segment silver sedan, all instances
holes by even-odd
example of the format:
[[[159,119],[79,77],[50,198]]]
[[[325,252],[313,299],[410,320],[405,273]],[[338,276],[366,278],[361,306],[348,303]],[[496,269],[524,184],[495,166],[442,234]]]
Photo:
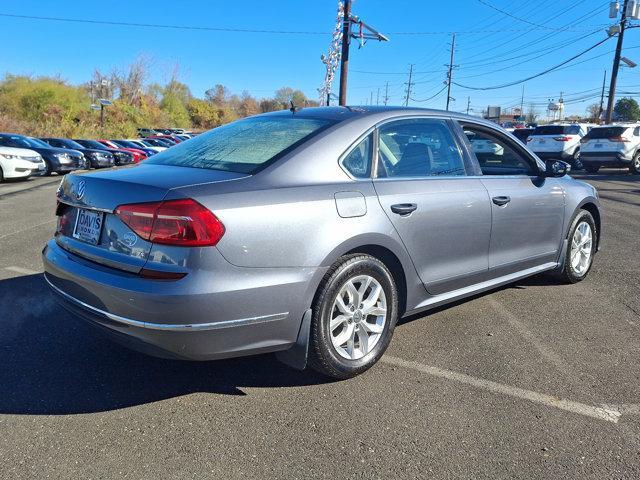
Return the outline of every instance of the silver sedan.
[[[568,165],[559,161],[542,162],[516,139],[496,125],[477,118],[446,112],[407,108],[328,107],[276,112],[247,118],[209,131],[167,150],[134,167],[66,176],[58,189],[57,229],[43,251],[46,281],[67,309],[131,348],[166,357],[204,360],[272,352],[297,369],[309,366],[332,378],[348,378],[370,368],[385,352],[398,319],[542,272],[554,274],[560,281],[574,283],[586,277],[600,242],[601,214],[595,189],[568,176]]]

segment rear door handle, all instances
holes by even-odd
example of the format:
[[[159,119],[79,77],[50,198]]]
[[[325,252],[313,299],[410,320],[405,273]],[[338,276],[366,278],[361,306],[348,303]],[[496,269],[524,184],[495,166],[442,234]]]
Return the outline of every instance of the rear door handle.
[[[411,203],[401,203],[403,204],[399,204],[391,205],[391,208],[390,206],[392,212],[401,215],[408,215],[417,209],[417,204]]]
[[[505,205],[511,201],[511,198],[508,196],[497,196],[492,198],[493,203],[499,206],[501,206]]]

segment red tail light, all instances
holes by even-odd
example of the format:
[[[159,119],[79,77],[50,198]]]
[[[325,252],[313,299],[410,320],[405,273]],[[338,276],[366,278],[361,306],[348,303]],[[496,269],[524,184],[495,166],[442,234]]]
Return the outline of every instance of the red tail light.
[[[217,244],[224,234],[225,230],[224,226],[214,214],[196,201],[191,199],[182,199],[159,202],[121,205],[115,209],[115,214],[137,234],[144,239],[156,243],[180,246],[212,246]]]
[[[612,142],[628,142],[630,141],[628,138],[620,136],[616,136],[614,137],[610,137],[608,140]]]
[[[572,140],[572,138],[568,136],[561,136],[559,137],[554,137],[555,142],[556,141],[563,142],[567,142]]]

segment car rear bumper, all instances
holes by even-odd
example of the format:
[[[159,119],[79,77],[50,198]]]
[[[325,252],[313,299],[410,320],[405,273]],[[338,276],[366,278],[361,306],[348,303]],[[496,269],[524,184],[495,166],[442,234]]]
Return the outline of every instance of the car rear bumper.
[[[607,151],[599,151],[597,152],[583,152],[581,155],[581,160],[585,163],[616,166],[621,165],[628,165],[633,159],[626,157],[624,153],[617,151],[605,152]]]
[[[544,160],[551,159],[556,159],[567,160],[573,158],[573,154],[563,150],[561,151],[545,151],[541,152],[533,150],[533,151],[540,159]]]
[[[45,278],[58,300],[67,310],[126,346],[151,355],[192,360],[207,360],[240,356],[287,349],[295,343],[304,311],[309,308],[315,288],[313,283],[319,280],[326,269],[253,269],[236,267],[230,264],[216,251],[218,269],[212,279],[211,272],[194,272],[177,281],[163,281],[144,279],[136,275],[100,266],[68,252],[51,240],[43,251]]]

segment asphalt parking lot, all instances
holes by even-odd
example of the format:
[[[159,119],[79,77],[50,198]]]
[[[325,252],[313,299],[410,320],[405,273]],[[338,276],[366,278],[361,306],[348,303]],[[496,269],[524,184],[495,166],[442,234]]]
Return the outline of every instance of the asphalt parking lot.
[[[588,280],[574,286],[557,285],[546,277],[538,277],[402,322],[383,361],[363,376],[347,381],[331,383],[313,374],[292,371],[269,356],[205,363],[187,363],[146,357],[109,342],[71,319],[54,301],[42,280],[40,250],[54,228],[56,176],[0,185],[0,478],[268,478],[548,478],[640,479],[640,178],[622,171],[602,170],[599,174],[581,177],[598,187],[604,210],[604,242]]]

